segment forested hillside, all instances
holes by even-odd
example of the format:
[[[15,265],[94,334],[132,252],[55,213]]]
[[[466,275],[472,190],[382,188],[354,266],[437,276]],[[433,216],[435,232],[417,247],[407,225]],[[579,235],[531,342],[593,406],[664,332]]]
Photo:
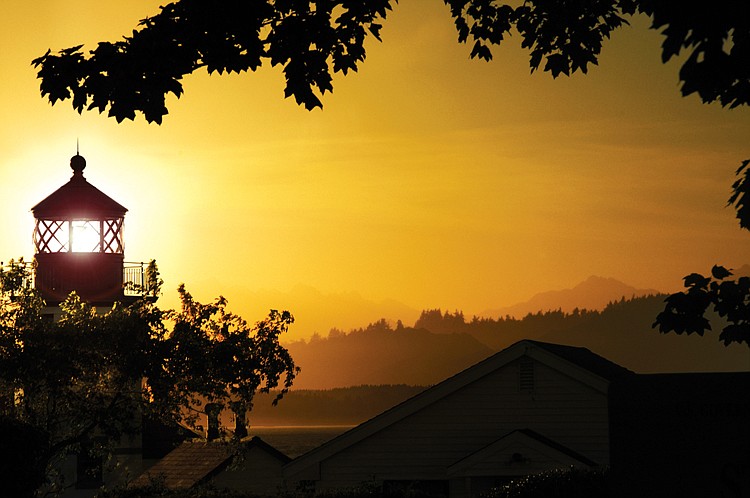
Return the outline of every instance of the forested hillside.
[[[430,385],[441,381],[447,376],[458,372],[492,354],[494,350],[467,334],[435,334],[427,330],[401,327],[392,328],[383,319],[365,328],[345,333],[333,330],[327,338],[314,337],[309,341],[298,341],[286,345],[302,372],[295,381],[295,389],[326,389],[367,384],[395,384]]]
[[[746,347],[734,346],[728,348],[719,342],[715,334],[709,333],[704,337],[669,334],[663,335],[650,327],[663,305],[664,295],[635,298],[611,303],[602,311],[577,310],[567,313],[558,310],[527,315],[520,319],[509,317],[496,319],[475,317],[467,320],[461,311],[424,310],[412,328],[399,323],[392,325],[383,320],[346,333],[333,329],[326,338],[317,336],[310,340],[291,343],[288,347],[302,371],[295,384],[296,389],[324,389],[366,384],[394,384],[427,385],[436,383],[521,339],[532,339],[585,347],[636,372],[714,371],[750,370],[750,356]]]

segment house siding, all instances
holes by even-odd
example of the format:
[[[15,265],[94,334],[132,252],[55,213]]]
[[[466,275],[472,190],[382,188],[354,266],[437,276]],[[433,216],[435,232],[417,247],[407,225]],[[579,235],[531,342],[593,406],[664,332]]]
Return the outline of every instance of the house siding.
[[[242,461],[228,467],[211,479],[211,483],[218,488],[225,488],[257,494],[263,496],[276,496],[281,489],[282,477],[282,466],[284,462],[260,448],[254,447],[247,450]]]
[[[516,429],[529,428],[573,450],[601,465],[608,464],[608,418],[606,393],[598,391],[535,360],[533,391],[522,391],[519,382],[519,358],[452,393],[320,462],[319,489],[356,485],[364,481],[405,480],[445,480],[447,467]]]

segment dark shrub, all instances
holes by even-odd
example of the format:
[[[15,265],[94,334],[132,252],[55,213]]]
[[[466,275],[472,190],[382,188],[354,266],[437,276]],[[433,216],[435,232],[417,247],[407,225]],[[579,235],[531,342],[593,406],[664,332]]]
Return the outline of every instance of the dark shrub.
[[[493,489],[483,496],[486,498],[607,498],[609,494],[606,480],[607,472],[601,469],[585,470],[572,467],[567,470],[555,470],[531,475],[517,479],[504,486]]]
[[[163,482],[157,479],[151,482],[149,485],[136,487],[119,487],[108,490],[100,491],[95,498],[259,498],[254,495],[222,489],[218,489],[211,486],[200,486],[188,489],[171,490],[166,487]]]

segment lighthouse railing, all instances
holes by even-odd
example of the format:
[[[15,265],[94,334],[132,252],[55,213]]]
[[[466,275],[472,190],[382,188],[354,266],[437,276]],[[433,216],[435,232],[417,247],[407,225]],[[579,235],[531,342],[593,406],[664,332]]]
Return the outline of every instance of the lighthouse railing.
[[[21,258],[7,262],[0,262],[0,286],[7,292],[12,300],[21,289],[37,287],[39,279],[57,282],[56,275],[48,271],[44,275],[40,275],[35,260],[28,261]],[[151,290],[147,273],[148,263],[142,262],[122,262],[122,274],[123,296],[138,297],[147,295]]]
[[[140,296],[145,295],[148,291],[148,283],[146,277],[146,271],[147,263],[141,262],[123,262],[123,275],[124,295],[129,296]]]

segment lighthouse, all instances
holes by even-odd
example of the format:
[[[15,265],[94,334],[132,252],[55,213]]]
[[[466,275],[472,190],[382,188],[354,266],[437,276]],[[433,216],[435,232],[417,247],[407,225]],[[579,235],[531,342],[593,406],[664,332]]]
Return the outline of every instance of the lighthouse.
[[[131,300],[135,297],[126,292],[127,284],[138,284],[143,291],[143,263],[126,264],[124,260],[124,245],[123,230],[126,208],[88,182],[84,176],[87,161],[78,153],[69,160],[72,174],[70,180],[31,209],[35,222],[33,237],[35,252],[35,286],[49,307],[57,307],[73,290],[85,301],[94,306],[111,306],[114,302]]]

